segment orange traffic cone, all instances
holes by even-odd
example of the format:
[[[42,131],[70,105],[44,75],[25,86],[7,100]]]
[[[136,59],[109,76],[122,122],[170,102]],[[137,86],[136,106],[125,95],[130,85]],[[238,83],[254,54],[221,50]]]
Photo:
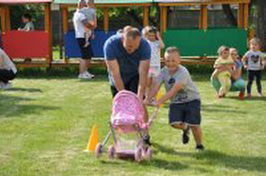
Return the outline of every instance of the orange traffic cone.
[[[91,152],[95,151],[96,145],[98,144],[99,140],[98,129],[96,125],[94,125],[92,129],[90,137],[88,142],[87,147],[85,150],[87,152]]]

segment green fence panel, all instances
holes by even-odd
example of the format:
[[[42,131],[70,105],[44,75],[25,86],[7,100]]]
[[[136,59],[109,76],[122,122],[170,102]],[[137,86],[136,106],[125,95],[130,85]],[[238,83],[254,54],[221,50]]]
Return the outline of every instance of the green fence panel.
[[[231,47],[234,47],[238,49],[240,54],[244,54],[247,48],[247,31],[243,29],[210,29],[206,30],[192,29],[185,29],[181,30],[167,30],[164,34],[164,39],[166,46],[175,46],[179,48],[183,56],[213,56],[217,55],[217,50],[219,46],[224,45]]]

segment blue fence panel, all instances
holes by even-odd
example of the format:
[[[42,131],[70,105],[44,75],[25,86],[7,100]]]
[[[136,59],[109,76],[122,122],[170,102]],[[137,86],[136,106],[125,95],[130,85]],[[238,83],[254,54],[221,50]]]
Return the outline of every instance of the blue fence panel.
[[[68,58],[80,58],[81,56],[80,50],[76,39],[75,38],[75,32],[73,31],[69,31],[65,34],[64,38],[65,50],[65,56]],[[95,39],[91,41],[92,48],[94,57],[102,57],[104,56],[103,51],[103,46],[106,40],[111,36],[117,33],[115,32],[117,31],[110,31],[107,33],[103,31],[95,31]]]

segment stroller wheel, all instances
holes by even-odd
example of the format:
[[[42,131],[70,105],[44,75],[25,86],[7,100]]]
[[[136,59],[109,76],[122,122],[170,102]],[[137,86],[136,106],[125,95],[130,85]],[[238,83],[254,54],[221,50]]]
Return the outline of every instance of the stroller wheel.
[[[142,148],[138,147],[135,151],[134,158],[135,156],[135,161],[140,162],[142,159]]]
[[[109,145],[108,152],[108,156],[110,159],[114,159],[115,157],[115,148],[112,144],[110,147]]]
[[[100,157],[103,151],[103,147],[101,143],[99,143],[96,145],[95,154],[97,158]]]
[[[149,147],[148,146],[146,153],[146,158],[147,160],[151,160],[152,156],[152,149]]]

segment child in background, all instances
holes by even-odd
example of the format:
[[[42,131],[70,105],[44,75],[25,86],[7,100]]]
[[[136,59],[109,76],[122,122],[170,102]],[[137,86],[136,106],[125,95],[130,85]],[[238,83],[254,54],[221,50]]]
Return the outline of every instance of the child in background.
[[[262,88],[261,83],[262,71],[264,68],[264,56],[263,54],[260,50],[260,41],[258,38],[254,38],[250,40],[250,50],[243,56],[242,61],[244,63],[244,67],[246,68],[248,72],[248,76],[247,93],[249,98],[251,98],[251,89],[254,78],[256,77],[256,81],[257,87],[258,96],[262,97]]]
[[[202,134],[200,126],[201,120],[201,103],[199,93],[195,85],[192,80],[190,75],[188,71],[184,66],[180,65],[180,54],[177,48],[173,47],[166,48],[165,57],[165,65],[167,66],[162,69],[146,99],[144,104],[149,104],[152,102],[152,98],[157,94],[161,86],[164,82],[167,93],[163,96],[156,102],[152,104],[159,107],[159,106],[168,100],[170,100],[169,121],[170,125],[174,128],[183,130],[182,140],[183,144],[187,144],[189,141],[189,130],[191,127],[196,143],[196,150],[204,150],[204,146],[202,144]]]
[[[232,83],[236,83],[238,81],[243,80],[242,75],[241,77],[242,73],[242,69],[243,65],[240,59],[238,54],[238,50],[235,48],[230,48],[230,56],[234,62],[235,66],[234,65],[234,70],[232,74],[231,79],[234,82]],[[239,95],[239,99],[244,100],[245,93],[245,89],[243,89],[245,88],[241,89]],[[239,87],[242,87],[240,86],[239,85],[238,83],[238,86]]]
[[[221,46],[218,50],[218,54],[219,56],[214,65],[215,70],[212,75],[213,76],[217,76],[218,79],[221,85],[221,87],[219,91],[218,96],[220,98],[224,97],[228,92],[230,90],[231,84],[231,72],[228,70],[233,70],[234,66],[234,62],[230,56],[229,53],[229,48],[225,46]]]
[[[88,47],[86,46],[90,45],[90,40],[93,36],[93,29],[96,28],[97,24],[96,10],[95,7],[94,0],[87,0],[87,7],[85,7],[81,9],[80,8],[80,12],[84,14],[86,16],[88,23],[90,23],[93,28],[85,28],[85,39],[86,43],[85,43],[84,47]],[[84,1],[86,0],[82,0],[80,1]]]
[[[165,47],[165,45],[161,38],[160,34],[156,28],[151,26],[148,26],[144,28],[142,32],[144,36],[150,45],[151,49],[151,55],[150,66],[148,76],[147,84],[147,88],[146,92],[148,93],[150,89],[150,88],[153,83],[155,79],[159,74],[161,69],[161,59],[160,55],[161,49]]]
[[[32,16],[29,14],[24,14],[22,17],[22,22],[26,25],[22,28],[17,29],[20,31],[31,31],[35,29],[34,26],[33,22],[32,21]]]

